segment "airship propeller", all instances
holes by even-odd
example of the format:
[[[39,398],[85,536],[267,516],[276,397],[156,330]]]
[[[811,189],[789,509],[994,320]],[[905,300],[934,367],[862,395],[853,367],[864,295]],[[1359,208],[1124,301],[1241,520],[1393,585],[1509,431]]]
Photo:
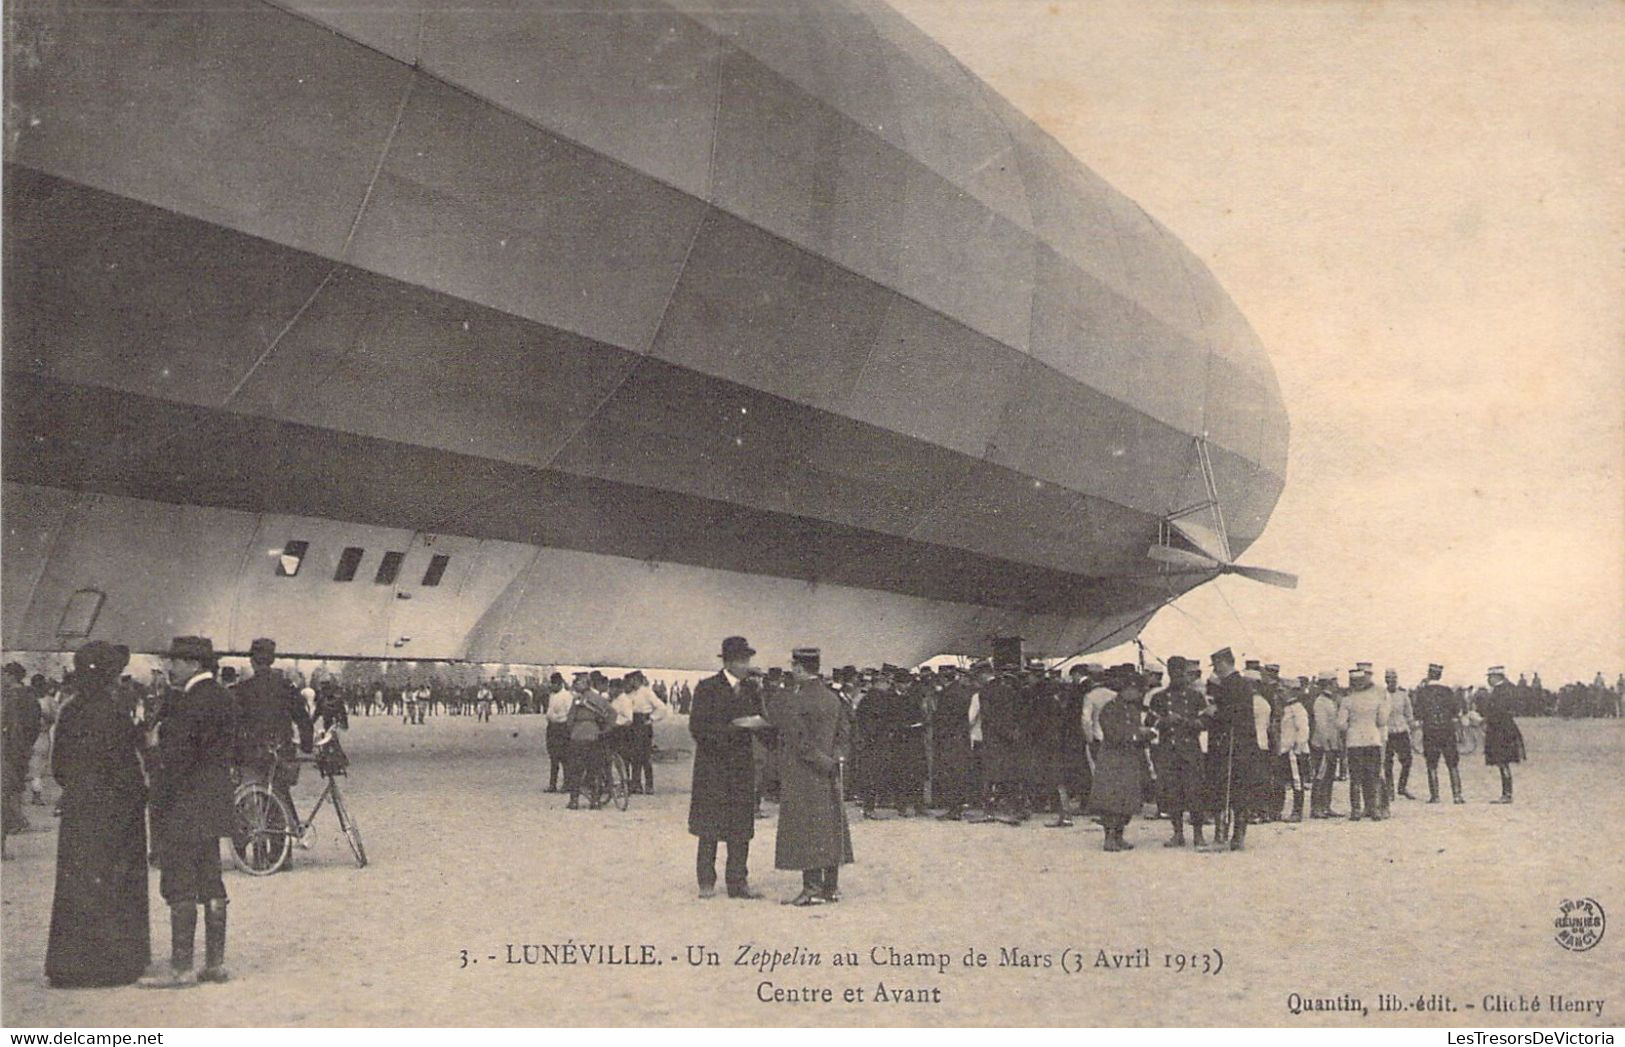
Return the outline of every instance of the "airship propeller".
[[[1239,564],[1180,548],[1161,544],[1150,546],[1147,555],[1153,560],[1192,571],[1203,572],[1211,571],[1221,574],[1233,574],[1280,588],[1295,589],[1299,580],[1296,575],[1273,569]]]
[[[1159,541],[1148,549],[1147,555],[1151,560],[1180,569],[1184,572],[1233,574],[1279,588],[1296,589],[1298,581],[1297,575],[1273,569],[1237,564],[1234,559],[1205,435],[1196,438],[1194,447],[1206,495],[1201,502],[1167,516],[1159,529]],[[1206,526],[1192,518],[1209,513],[1214,526]],[[1188,548],[1174,545],[1175,539],[1183,541]]]

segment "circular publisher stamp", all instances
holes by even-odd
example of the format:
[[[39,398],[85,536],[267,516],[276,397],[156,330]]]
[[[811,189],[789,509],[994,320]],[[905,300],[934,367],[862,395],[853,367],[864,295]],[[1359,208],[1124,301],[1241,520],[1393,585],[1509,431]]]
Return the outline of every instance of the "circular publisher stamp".
[[[1562,901],[1559,907],[1559,915],[1554,919],[1555,941],[1566,949],[1577,952],[1590,950],[1600,943],[1606,930],[1606,916],[1601,904],[1589,897]]]

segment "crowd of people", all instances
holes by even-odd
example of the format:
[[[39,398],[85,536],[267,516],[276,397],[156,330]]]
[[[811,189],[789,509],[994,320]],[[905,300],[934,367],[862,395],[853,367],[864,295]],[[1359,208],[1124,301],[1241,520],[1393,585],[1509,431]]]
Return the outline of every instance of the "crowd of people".
[[[224,980],[228,898],[221,869],[219,840],[232,835],[236,820],[233,797],[238,781],[268,782],[292,807],[290,791],[298,776],[297,751],[342,759],[337,735],[348,728],[347,708],[335,695],[316,696],[273,668],[276,646],[269,638],[253,641],[247,678],[222,668],[209,639],[182,635],[168,649],[165,686],[140,686],[127,673],[129,649],[95,640],[75,652],[72,669],[44,703],[38,676],[31,682],[16,661],[4,665],[5,836],[29,829],[22,807],[26,791],[43,807],[39,782],[29,778],[30,762],[42,737],[47,740],[49,773],[60,786],[55,890],[45,964],[46,977],[54,987],[105,987],[140,982],[144,987],[173,988]],[[159,869],[159,893],[169,909],[171,952],[168,963],[150,964],[148,867]],[[204,961],[198,970],[195,955],[200,913],[203,925]]]
[[[1516,687],[1497,666],[1483,689],[1445,687],[1438,664],[1415,689],[1403,687],[1392,669],[1379,687],[1370,663],[1359,663],[1347,672],[1285,679],[1276,665],[1237,661],[1228,648],[1211,655],[1209,675],[1195,659],[1171,657],[1164,668],[1078,664],[1064,672],[1042,664],[925,668],[837,669],[831,681],[853,726],[843,750],[845,799],[861,805],[864,818],[924,816],[1019,826],[1042,814],[1048,827],[1067,828],[1082,813],[1106,826],[1105,850],[1131,849],[1123,831],[1131,818],[1151,805],[1172,824],[1167,846],[1208,845],[1205,829],[1213,827],[1212,845],[1243,849],[1249,823],[1345,817],[1332,798],[1337,782],[1348,781],[1347,817],[1375,821],[1387,818],[1396,799],[1412,799],[1411,770],[1417,755],[1424,761],[1429,802],[1440,803],[1445,779],[1454,803],[1465,802],[1459,767],[1462,730],[1482,729],[1485,761],[1500,770],[1502,790],[1493,803],[1513,802],[1512,767],[1526,756],[1516,722]],[[787,759],[767,729],[756,736],[757,791],[771,800]],[[764,709],[790,681],[789,674],[773,669],[756,677]]]
[[[1127,826],[1150,807],[1170,824],[1165,846],[1243,850],[1252,823],[1312,819],[1385,820],[1397,801],[1420,799],[1410,790],[1413,762],[1422,756],[1429,803],[1467,803],[1459,768],[1462,731],[1482,731],[1483,759],[1500,771],[1500,804],[1514,800],[1513,768],[1527,756],[1515,717],[1534,709],[1566,715],[1618,716],[1625,680],[1547,690],[1492,667],[1483,688],[1448,687],[1438,664],[1412,689],[1391,669],[1379,687],[1371,664],[1296,678],[1222,648],[1206,661],[1171,656],[1160,666],[981,661],[967,666],[840,668],[825,676],[817,649],[796,649],[789,670],[756,668],[743,637],[723,641],[723,671],[691,686],[652,681],[645,672],[552,674],[544,687],[506,677],[449,687],[293,679],[274,668],[275,642],[255,640],[246,677],[222,666],[207,638],[176,637],[163,678],[140,684],[127,673],[129,650],[98,641],[84,645],[59,683],[9,662],[4,668],[4,835],[27,829],[24,798],[44,807],[42,780],[48,773],[60,784],[57,883],[45,969],[52,985],[184,985],[225,980],[226,889],[220,873],[219,838],[232,835],[235,781],[267,779],[291,809],[298,751],[328,750],[354,715],[397,715],[410,725],[432,716],[544,716],[549,792],[568,792],[568,810],[599,805],[598,782],[611,752],[625,759],[635,792],[654,792],[653,724],[684,713],[695,747],[688,829],[699,838],[696,872],[702,896],[714,895],[719,847],[726,846],[728,896],[749,898],[748,848],[765,800],[779,802],[776,865],[804,873],[799,906],[838,901],[839,866],[853,860],[845,807],[855,803],[865,818],[932,816],[947,821],[1067,828],[1084,815],[1103,825],[1105,851],[1131,850]],[[170,910],[171,960],[149,967],[148,864],[160,869],[160,893]],[[204,926],[205,961],[197,970],[193,953],[200,912]],[[1345,781],[1347,812],[1337,810],[1336,783]]]

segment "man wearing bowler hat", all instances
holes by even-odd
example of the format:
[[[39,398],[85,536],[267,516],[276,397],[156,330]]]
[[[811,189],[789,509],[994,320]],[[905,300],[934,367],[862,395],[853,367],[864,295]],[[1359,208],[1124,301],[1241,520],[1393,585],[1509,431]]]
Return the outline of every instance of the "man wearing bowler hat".
[[[152,791],[153,836],[161,870],[160,893],[171,909],[171,958],[168,971],[159,970],[141,980],[145,987],[172,988],[228,978],[224,967],[227,897],[221,874],[219,839],[232,833],[233,819],[231,771],[236,729],[233,698],[215,679],[216,658],[210,639],[194,636],[175,637],[167,654],[172,690],[157,726],[159,765]],[[204,906],[206,959],[202,973],[193,975],[195,936],[199,905]]]
[[[716,873],[715,865],[719,841],[727,843],[726,885],[729,898],[752,899],[762,897],[748,886],[748,860],[755,819],[755,769],[751,734],[768,724],[761,714],[760,688],[750,661],[756,653],[743,636],[726,637],[721,648],[722,672],[701,681],[694,689],[689,727],[695,742],[689,823],[689,833],[699,838],[695,868],[701,898],[715,895]]]

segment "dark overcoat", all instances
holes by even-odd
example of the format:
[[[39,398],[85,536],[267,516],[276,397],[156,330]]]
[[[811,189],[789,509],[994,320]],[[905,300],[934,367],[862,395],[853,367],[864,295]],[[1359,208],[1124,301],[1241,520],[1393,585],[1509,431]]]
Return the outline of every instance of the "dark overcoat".
[[[267,761],[266,750],[274,745],[287,759],[293,756],[293,735],[297,729],[300,750],[308,753],[312,750],[313,722],[304,700],[296,687],[279,672],[267,668],[236,684],[230,691],[236,703],[239,749],[238,762],[254,766]]]
[[[1206,765],[1206,808],[1215,813],[1225,808],[1227,796],[1230,811],[1251,812],[1266,806],[1269,781],[1268,756],[1257,744],[1253,700],[1254,694],[1251,684],[1238,671],[1216,683],[1214,697],[1217,710],[1207,718],[1209,737]]]
[[[758,684],[747,678],[736,689],[724,672],[702,680],[694,689],[689,724],[695,747],[688,827],[691,834],[705,839],[746,840],[753,838],[755,818],[755,773],[751,730],[734,726],[731,720],[760,713]]]
[[[1019,692],[1009,677],[999,677],[987,683],[978,691],[983,741],[983,764],[984,778],[989,784],[1014,783],[1025,779],[1028,765],[1023,753],[1024,743],[1020,720],[1022,710]]]
[[[812,678],[781,694],[769,706],[768,715],[780,733],[782,759],[775,859],[776,868],[787,870],[816,869],[853,862],[852,846],[838,781],[838,755],[844,743],[845,721],[841,700],[820,681]]]
[[[970,681],[957,680],[948,685],[938,697],[933,712],[933,733],[932,800],[939,806],[969,805],[977,801],[980,795],[971,744],[968,714],[975,687]]]
[[[1132,703],[1119,696],[1113,698],[1101,707],[1098,717],[1102,738],[1085,813],[1131,816],[1139,811],[1142,800],[1142,777],[1144,765],[1140,724],[1140,707],[1137,700]]]
[[[1487,765],[1522,762],[1527,756],[1523,738],[1514,718],[1515,701],[1514,688],[1511,684],[1500,684],[1492,690],[1483,704],[1484,726],[1484,757]]]
[[[138,756],[140,733],[114,692],[112,680],[96,680],[82,687],[60,712],[52,753],[54,777],[62,787],[55,887],[45,965],[46,976],[54,987],[124,986],[137,980],[149,961],[148,869],[145,824],[146,786]]]
[[[236,744],[235,703],[230,693],[212,678],[203,679],[188,691],[176,690],[169,694],[158,729],[159,764],[152,799],[154,836],[159,840],[192,841],[232,835],[234,824],[231,766]]]

